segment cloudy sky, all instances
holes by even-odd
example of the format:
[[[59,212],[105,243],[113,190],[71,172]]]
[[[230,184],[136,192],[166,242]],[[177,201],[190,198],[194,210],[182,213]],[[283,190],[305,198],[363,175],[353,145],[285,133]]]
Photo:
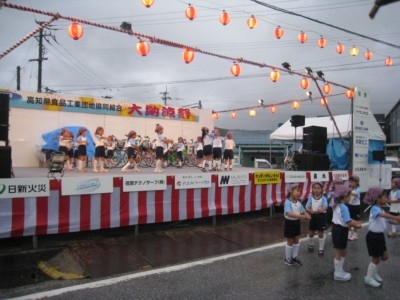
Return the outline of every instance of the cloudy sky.
[[[387,114],[399,99],[400,91],[400,22],[399,18],[400,2],[382,7],[372,21],[368,15],[374,0],[347,0],[285,0],[261,1],[307,17],[303,18],[277,11],[250,0],[194,0],[189,3],[197,9],[197,18],[191,21],[185,18],[184,12],[189,2],[177,0],[155,0],[153,7],[147,8],[138,0],[108,1],[104,0],[68,1],[40,0],[10,0],[7,2],[101,24],[118,27],[124,21],[131,23],[133,32],[167,40],[231,58],[241,58],[270,66],[281,67],[281,62],[289,62],[294,71],[303,72],[305,65],[324,73],[326,79],[348,87],[359,86],[369,90],[372,113]],[[43,64],[43,86],[64,94],[101,97],[110,96],[114,99],[163,104],[161,93],[168,89],[167,105],[182,106],[202,102],[204,108],[217,111],[237,110],[237,119],[231,119],[228,113],[221,113],[216,126],[234,129],[274,129],[293,115],[318,116],[327,114],[327,109],[319,105],[319,99],[302,103],[299,109],[295,110],[289,105],[279,105],[274,115],[267,109],[257,109],[256,117],[249,117],[247,107],[258,106],[258,99],[263,99],[265,104],[276,104],[291,100],[306,99],[305,91],[299,85],[301,77],[282,72],[279,81],[274,83],[268,77],[272,69],[241,63],[242,72],[239,77],[231,76],[230,69],[234,61],[196,52],[193,63],[186,64],[181,60],[182,50],[152,42],[150,52],[145,58],[136,53],[137,37],[92,26],[84,25],[84,37],[76,41],[67,36],[67,28],[71,21],[59,19],[47,32],[55,37],[48,37],[45,46],[47,60]],[[0,60],[0,87],[16,89],[16,67],[21,66],[21,90],[37,91],[37,63],[28,60],[38,58],[38,42],[33,37]],[[49,21],[49,16],[3,7],[0,11],[0,54],[9,48],[37,27],[36,21]],[[350,113],[350,101],[343,96],[328,96],[329,106],[334,115]],[[218,20],[223,9],[231,15],[231,22],[224,27]],[[248,29],[246,21],[252,14],[257,18],[258,24],[254,29]],[[281,40],[276,39],[273,33],[278,25],[286,32]],[[316,43],[322,34],[327,39],[327,46],[321,50]],[[308,40],[302,45],[297,38],[300,31],[307,32]],[[353,44],[359,48],[359,55],[354,57],[348,53]],[[336,47],[339,42],[345,46],[344,54],[337,54]],[[389,55],[393,60],[393,66],[386,68],[384,61]],[[344,93],[345,89],[333,86],[331,94]],[[318,96],[318,90],[311,81],[310,88],[314,96]],[[373,54],[372,59],[366,60],[363,55],[369,49]],[[313,19],[344,29],[340,30],[308,19]],[[352,31],[378,41],[345,32]]]

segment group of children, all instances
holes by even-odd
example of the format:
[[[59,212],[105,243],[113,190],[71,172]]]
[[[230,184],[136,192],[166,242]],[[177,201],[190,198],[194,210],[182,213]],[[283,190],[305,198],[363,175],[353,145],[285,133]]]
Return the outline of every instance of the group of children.
[[[195,144],[196,158],[196,165],[204,172],[210,171],[233,170],[233,161],[234,157],[233,152],[235,145],[233,138],[233,134],[230,130],[225,137],[221,137],[218,129],[214,129],[211,133],[207,127],[202,127],[202,135],[198,137]],[[158,123],[155,130],[157,137],[155,142],[156,148],[156,166],[154,172],[158,173],[163,171],[162,167],[166,146],[168,143],[172,143],[172,140],[164,136],[164,128]],[[177,148],[178,168],[182,168],[183,160],[184,141],[182,137],[178,138]],[[224,151],[222,149],[224,143]],[[208,169],[205,168],[207,164]]]
[[[312,192],[305,206],[301,202],[301,188],[299,184],[293,183],[288,186],[287,198],[284,204],[284,236],[287,240],[285,247],[285,264],[290,266],[303,265],[298,256],[299,250],[299,243],[301,227],[300,220],[309,220],[308,251],[314,253],[314,244],[313,239],[316,232],[318,236],[318,256],[324,256],[325,232],[327,223],[332,223],[332,242],[335,250],[333,279],[339,281],[347,281],[351,279],[351,274],[343,270],[346,254],[347,242],[358,239],[357,230],[363,225],[360,221],[360,199],[359,178],[356,174],[349,178],[348,186],[344,185],[341,178],[334,178],[332,190],[325,196],[322,182],[313,182],[312,187]],[[391,223],[392,229],[387,235],[391,237],[397,236],[397,225],[400,221],[400,178],[393,178],[389,197],[384,189],[379,187],[370,188],[365,195],[363,201],[370,206],[368,230],[366,241],[368,253],[371,258],[364,281],[367,286],[380,287],[383,280],[378,273],[378,265],[381,261],[386,261],[388,257],[385,241],[385,233],[387,226],[387,221]],[[381,207],[390,203],[390,213],[385,212]]]
[[[198,165],[203,172],[207,172],[206,163],[208,167],[208,171],[232,170],[234,157],[233,150],[236,145],[233,139],[233,132],[227,132],[226,137],[221,137],[218,129],[214,129],[211,133],[207,127],[202,127],[202,136],[198,138],[198,147],[202,147],[202,151],[198,152],[197,151]],[[222,151],[223,143],[224,145],[224,151]]]
[[[206,165],[209,171],[233,170],[233,151],[235,144],[233,138],[233,134],[230,130],[225,137],[221,137],[218,129],[214,129],[211,133],[207,127],[202,127],[202,135],[198,137],[194,147],[196,152],[196,164],[202,171],[207,172]],[[86,172],[85,164],[86,160],[88,139],[87,141],[87,130],[83,127],[79,129],[75,142],[72,132],[66,129],[62,129],[59,137],[59,151],[63,151],[66,155],[66,170],[73,170],[71,159],[75,156],[77,160],[77,165],[80,172]],[[97,127],[94,135],[95,149],[95,157],[93,163],[93,172],[107,172],[105,165],[105,159],[107,159],[109,165],[113,163],[112,159],[114,146],[114,140],[113,136],[104,136],[104,127]],[[154,172],[158,173],[163,171],[163,162],[166,158],[167,149],[167,145],[174,141],[164,136],[164,128],[160,124],[156,124],[155,132],[157,135],[155,141],[156,164]],[[133,168],[134,171],[140,172],[137,161],[137,154],[139,151],[139,145],[137,139],[137,134],[133,129],[126,135],[127,139],[125,146],[127,151],[128,161],[126,165],[122,167],[121,172],[128,172],[128,168]],[[183,138],[179,137],[176,146],[178,164],[177,168],[182,168],[183,164],[183,153],[185,146]],[[77,154],[73,155],[75,147]],[[222,149],[224,143],[224,151]]]

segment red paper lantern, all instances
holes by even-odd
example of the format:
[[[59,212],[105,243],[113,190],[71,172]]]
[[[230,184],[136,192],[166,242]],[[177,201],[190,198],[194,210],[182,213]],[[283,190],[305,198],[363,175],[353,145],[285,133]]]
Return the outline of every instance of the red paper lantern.
[[[223,11],[221,14],[219,19],[221,24],[223,25],[227,25],[230,21],[230,17],[228,13],[224,10]]]
[[[194,51],[190,49],[185,49],[182,54],[182,58],[184,62],[188,64],[189,63],[193,61],[194,57]]]
[[[322,106],[326,106],[328,103],[328,99],[325,97],[324,97],[320,99],[320,105]]]
[[[275,29],[274,35],[275,33],[275,37],[278,39],[281,39],[282,38],[284,34],[284,30],[279,26]]]
[[[230,114],[230,116],[233,120],[234,119],[237,117],[237,113],[234,111],[233,110]]]
[[[270,76],[269,76],[272,81],[275,82],[279,80],[280,76],[279,72],[275,69],[273,69],[270,74]]]
[[[366,60],[370,60],[372,58],[373,54],[370,50],[367,50],[364,55],[364,56]]]
[[[347,98],[352,99],[354,96],[354,91],[350,89],[346,91],[345,94]]]
[[[325,94],[329,94],[330,93],[332,88],[331,87],[328,83],[325,83],[323,87],[323,90]]]
[[[270,111],[271,113],[275,113],[276,111],[276,107],[277,106],[274,105],[270,106]]]
[[[320,39],[318,41],[318,45],[320,48],[324,48],[326,46],[327,42],[325,38],[321,35]]]
[[[295,99],[292,103],[292,108],[294,109],[298,109],[300,107],[300,103],[296,100]]]
[[[387,57],[385,60],[385,65],[388,66],[392,66],[393,65],[393,61],[391,57]]]
[[[236,63],[234,63],[230,70],[233,76],[234,75],[236,77],[240,75],[241,71],[240,65]]]
[[[212,118],[215,119],[219,119],[219,113],[215,112],[212,113]]]
[[[351,57],[352,56],[357,56],[359,52],[358,48],[355,46],[353,46],[350,50]]]
[[[336,45],[336,50],[338,54],[342,54],[344,51],[344,46],[340,43],[338,43],[337,47]]]
[[[185,11],[185,16],[190,20],[192,20],[196,18],[197,14],[196,8],[192,6],[191,5],[190,3],[188,7]]]
[[[150,47],[148,43],[144,41],[139,41],[136,46],[136,49],[139,55],[140,54],[142,56],[147,56],[150,50]]]
[[[251,29],[255,28],[257,24],[257,20],[254,16],[253,14],[247,21],[247,24],[250,29]]]
[[[142,0],[142,4],[148,8],[152,6],[154,2],[154,0]]]
[[[80,39],[83,35],[83,27],[79,24],[80,23],[74,22],[68,26],[68,32],[69,36],[75,40],[76,40]]]
[[[301,31],[302,32],[298,35],[298,39],[300,43],[305,43],[307,40],[307,34],[305,32]]]
[[[304,76],[300,83],[301,88],[303,89],[307,89],[309,86],[309,80],[305,77]]]

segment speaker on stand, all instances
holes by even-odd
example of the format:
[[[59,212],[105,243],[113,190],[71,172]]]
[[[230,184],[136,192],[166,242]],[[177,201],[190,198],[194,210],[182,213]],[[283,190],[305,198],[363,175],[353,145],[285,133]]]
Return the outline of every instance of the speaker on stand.
[[[295,146],[297,143],[297,127],[300,127],[305,125],[305,116],[303,115],[293,115],[292,117],[291,115],[291,120],[290,120],[292,128],[293,127],[295,127]]]
[[[378,161],[380,162],[379,175],[379,186],[381,186],[382,177],[381,170],[383,161],[385,161],[385,155],[384,150],[374,150],[372,153],[373,159],[374,161]]]
[[[0,160],[1,164],[0,171],[0,178],[9,178],[13,177],[12,167],[11,152],[11,148],[9,145],[9,94],[0,93]]]

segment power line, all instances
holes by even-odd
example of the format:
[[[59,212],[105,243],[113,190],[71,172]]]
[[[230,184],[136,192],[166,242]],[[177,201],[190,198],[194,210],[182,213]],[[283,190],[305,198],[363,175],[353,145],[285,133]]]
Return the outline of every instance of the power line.
[[[256,0],[249,0],[258,4],[280,12],[292,15],[306,19],[335,29],[354,35],[386,45],[392,47],[399,49],[400,49],[400,46],[387,42],[368,36],[340,27],[309,17],[281,8]]]

